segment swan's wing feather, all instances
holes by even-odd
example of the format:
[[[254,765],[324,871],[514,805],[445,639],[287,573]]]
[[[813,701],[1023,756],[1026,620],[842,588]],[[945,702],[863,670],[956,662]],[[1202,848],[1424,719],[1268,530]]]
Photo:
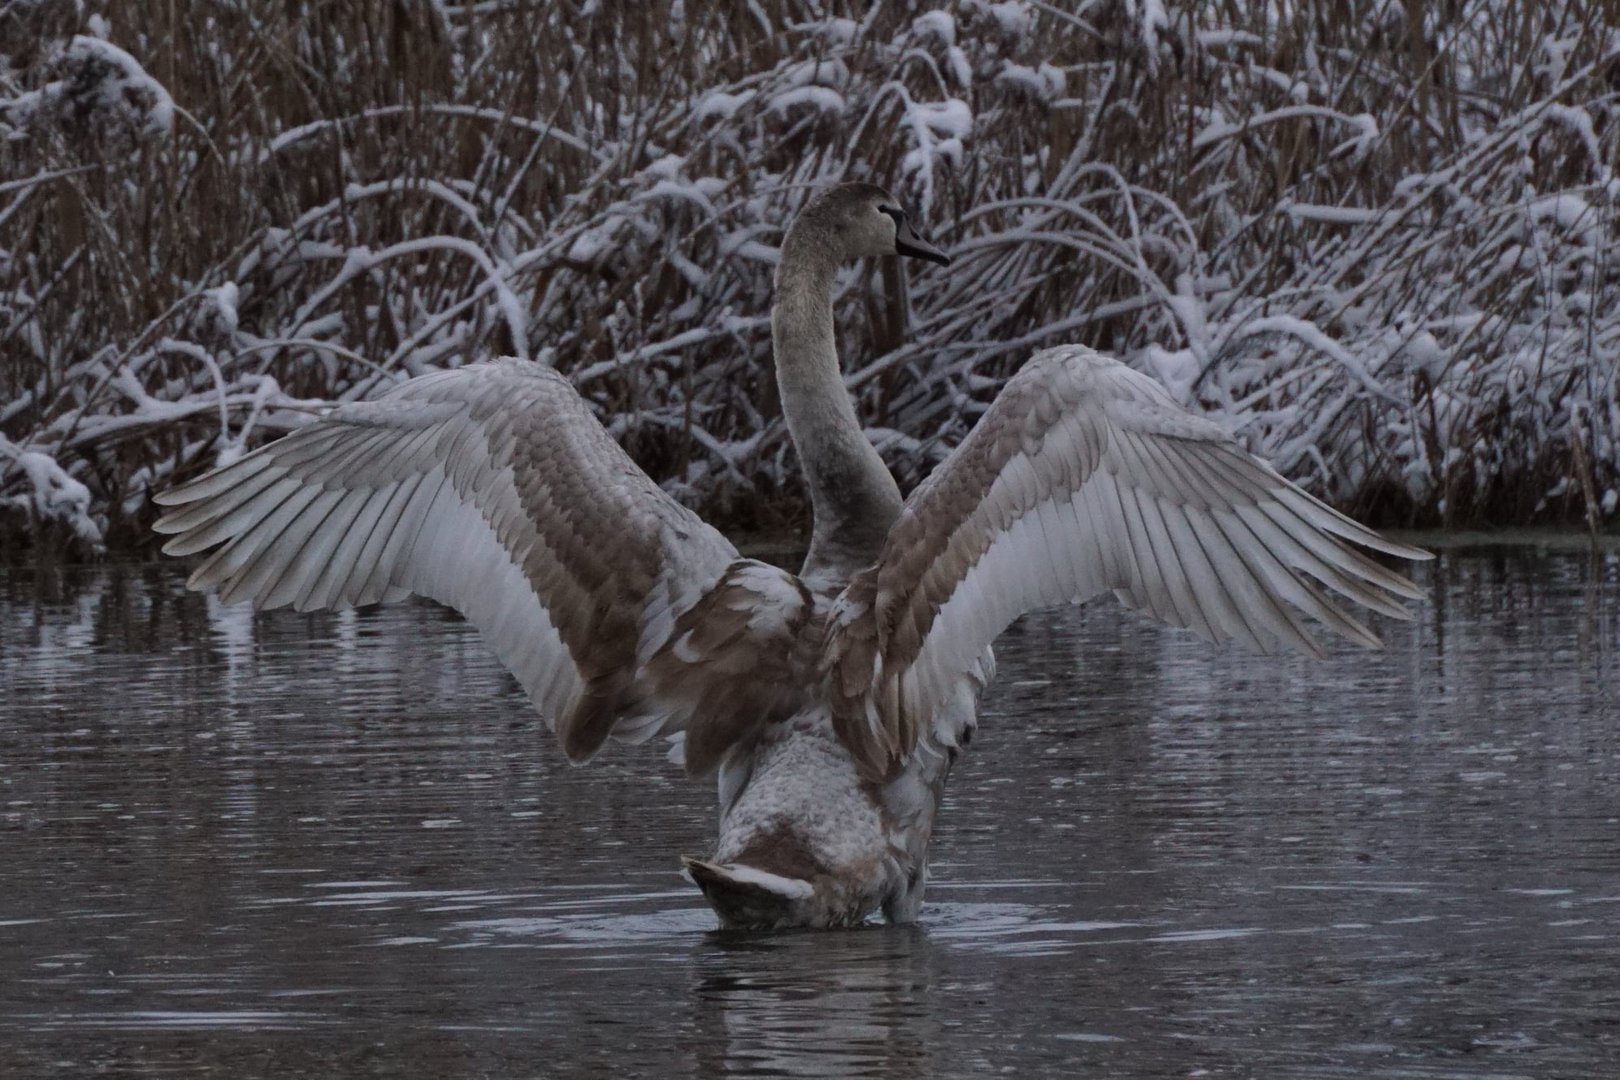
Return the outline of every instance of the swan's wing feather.
[[[889,776],[916,744],[918,733],[970,673],[996,636],[1018,616],[1036,607],[1113,592],[1125,605],[1215,642],[1235,640],[1261,652],[1290,647],[1320,653],[1306,618],[1363,646],[1379,647],[1377,635],[1332,602],[1343,597],[1389,617],[1408,617],[1398,600],[1423,595],[1411,581],[1373,561],[1350,543],[1402,558],[1423,559],[1428,553],[1387,540],[1299,490],[1205,419],[1189,414],[1154,380],[1082,347],[1065,347],[1042,352],[1008,384],[965,441],[910,497],[876,564],[856,577],[833,610],[823,654],[838,730],[870,776]]]
[[[171,511],[156,524],[171,555],[215,551],[190,575],[191,588],[217,588],[225,601],[249,600],[259,608],[341,609],[419,594],[451,605],[476,625],[577,761],[592,755],[608,735],[636,739],[685,728],[690,768],[706,772],[732,742],[767,717],[793,684],[780,669],[811,605],[791,574],[739,557],[731,544],[650,480],[603,430],[565,379],[538,365],[508,360],[437,373],[406,382],[374,401],[338,406],[320,420],[205,476],[156,496]]]

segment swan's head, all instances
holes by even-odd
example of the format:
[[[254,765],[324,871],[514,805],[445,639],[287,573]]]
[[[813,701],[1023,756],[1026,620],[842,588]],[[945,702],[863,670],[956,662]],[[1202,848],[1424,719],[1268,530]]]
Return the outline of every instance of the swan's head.
[[[835,186],[818,196],[804,209],[790,232],[813,232],[818,244],[835,247],[844,262],[861,257],[900,255],[921,258],[943,265],[949,265],[949,257],[922,236],[899,201],[878,185],[853,181]]]

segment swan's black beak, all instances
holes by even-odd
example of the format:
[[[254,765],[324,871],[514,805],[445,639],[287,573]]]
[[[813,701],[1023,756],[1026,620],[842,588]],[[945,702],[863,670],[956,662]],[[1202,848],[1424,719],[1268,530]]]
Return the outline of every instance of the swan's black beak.
[[[896,249],[899,255],[921,258],[942,265],[949,265],[951,261],[950,257],[922,237],[911,225],[908,219],[903,215],[898,217],[896,224]]]
[[[943,265],[949,265],[951,261],[949,256],[922,237],[911,224],[908,215],[905,211],[893,206],[879,206],[880,210],[894,220],[896,233],[895,238],[896,251],[899,255],[921,258]]]

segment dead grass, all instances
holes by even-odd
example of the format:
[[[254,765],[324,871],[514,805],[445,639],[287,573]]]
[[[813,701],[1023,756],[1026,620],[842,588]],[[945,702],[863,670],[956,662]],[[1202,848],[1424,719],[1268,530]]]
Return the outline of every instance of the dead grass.
[[[919,18],[898,4],[561,2],[131,3],[105,8],[112,34],[179,106],[169,132],[152,138],[117,108],[6,108],[53,81],[74,78],[52,50],[87,25],[68,2],[0,0],[0,34],[14,66],[0,81],[0,509],[17,537],[56,512],[16,460],[39,452],[90,492],[89,518],[112,545],[144,543],[148,490],[302,419],[289,405],[365,395],[395,376],[510,352],[564,369],[651,473],[731,524],[765,529],[800,523],[803,508],[768,369],[769,250],[811,186],[846,176],[884,181],[916,206],[958,263],[901,282],[873,267],[840,301],[851,383],[895,471],[909,482],[929,469],[1006,376],[1039,345],[1078,340],[1127,356],[1227,422],[1280,467],[1362,515],[1400,525],[1612,520],[1620,481],[1620,275],[1614,264],[1619,41],[1598,0],[1298,5],[1241,0],[1174,6],[1165,26],[1143,25],[1137,4],[1027,5],[1025,26],[974,0]]]

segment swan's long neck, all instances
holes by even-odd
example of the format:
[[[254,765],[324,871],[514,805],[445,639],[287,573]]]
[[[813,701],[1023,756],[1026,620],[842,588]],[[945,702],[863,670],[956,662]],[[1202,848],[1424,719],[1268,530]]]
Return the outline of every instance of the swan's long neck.
[[[836,250],[815,230],[795,226],[786,237],[776,277],[776,301],[772,314],[775,361],[783,411],[809,483],[814,517],[813,534],[802,577],[840,580],[874,561],[903,505],[898,488],[858,423],[852,399],[845,388],[835,341],[832,296],[839,260]]]

